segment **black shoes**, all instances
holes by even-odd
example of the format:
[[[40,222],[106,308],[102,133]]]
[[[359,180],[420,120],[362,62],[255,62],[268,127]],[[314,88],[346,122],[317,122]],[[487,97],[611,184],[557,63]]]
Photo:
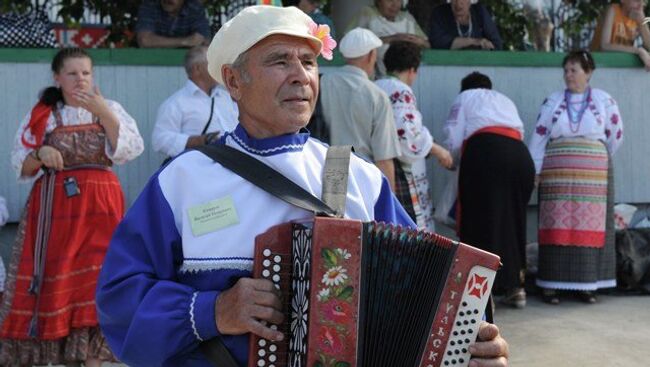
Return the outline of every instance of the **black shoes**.
[[[595,292],[591,291],[579,291],[578,294],[579,299],[583,302],[589,304],[593,304],[597,302],[597,300]]]
[[[542,292],[542,298],[544,302],[550,304],[554,305],[558,305],[560,302],[558,294],[556,290],[552,289],[543,289]]]

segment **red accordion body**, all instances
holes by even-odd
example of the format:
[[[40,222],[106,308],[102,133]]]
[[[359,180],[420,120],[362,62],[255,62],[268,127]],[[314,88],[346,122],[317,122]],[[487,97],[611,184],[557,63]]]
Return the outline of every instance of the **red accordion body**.
[[[400,366],[415,367],[466,366],[469,362],[468,346],[475,341],[499,263],[497,256],[435,234],[378,223],[316,217],[313,221],[280,224],[257,236],[253,277],[271,279],[282,292],[285,304],[285,324],[272,326],[283,331],[287,337],[283,343],[272,342],[251,334],[249,367],[361,367]]]

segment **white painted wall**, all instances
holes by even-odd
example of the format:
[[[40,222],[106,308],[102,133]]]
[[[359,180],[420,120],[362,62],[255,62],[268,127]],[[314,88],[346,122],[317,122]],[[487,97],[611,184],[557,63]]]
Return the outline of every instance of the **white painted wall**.
[[[433,66],[422,66],[414,89],[426,123],[438,141],[442,140],[442,124],[458,91],[461,78],[471,71],[478,70],[490,76],[496,89],[507,95],[515,102],[526,125],[526,139],[529,135],[542,100],[550,93],[563,87],[561,68]],[[133,201],[150,176],[159,166],[163,157],[152,151],[150,141],[152,129],[159,103],[185,83],[185,73],[181,67],[135,66],[96,66],[96,82],[106,97],[120,102],[137,121],[146,146],[145,152],[136,160],[116,169],[122,183],[128,203]],[[603,68],[596,70],[592,85],[606,90],[619,102],[625,126],[625,142],[615,157],[617,201],[650,203],[650,165],[645,158],[650,156],[650,126],[648,126],[650,113],[650,77],[641,69]],[[12,221],[17,221],[26,200],[30,185],[18,185],[10,165],[10,153],[18,123],[35,103],[39,91],[50,83],[49,64],[25,64],[3,63],[0,67],[0,107],[2,111],[0,122],[0,194],[7,199]],[[435,198],[442,187],[445,171],[438,168],[432,160],[429,165]],[[331,69],[323,68],[324,73]]]

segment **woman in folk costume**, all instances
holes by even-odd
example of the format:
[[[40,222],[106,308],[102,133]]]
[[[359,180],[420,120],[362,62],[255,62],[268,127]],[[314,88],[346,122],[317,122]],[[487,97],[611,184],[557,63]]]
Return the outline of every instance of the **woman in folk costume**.
[[[105,100],[93,84],[93,68],[91,58],[80,48],[61,49],[52,60],[53,77],[58,87],[45,88],[39,101],[20,124],[11,156],[12,165],[21,181],[35,180],[19,227],[10,265],[5,294],[0,311],[0,366],[27,366],[47,364],[75,364],[83,361],[86,366],[99,366],[102,360],[114,359],[99,330],[95,304],[95,289],[98,275],[113,231],[122,217],[125,209],[123,194],[117,177],[110,169],[113,163],[121,164],[137,157],[143,150],[143,142],[135,122],[116,101]]]
[[[401,41],[397,41],[390,45],[384,57],[384,61],[389,76],[375,82],[389,97],[395,119],[395,126],[401,148],[401,155],[395,161],[395,180],[396,184],[395,193],[399,201],[419,228],[434,232],[433,207],[430,197],[425,158],[434,156],[444,168],[450,168],[452,163],[451,155],[447,150],[435,143],[429,131],[422,123],[422,116],[417,107],[415,95],[411,87],[416,80],[417,72],[421,59],[421,48],[413,43]]]
[[[557,290],[575,290],[583,301],[589,303],[597,302],[594,290],[616,286],[613,216],[613,199],[614,187],[611,157],[622,143],[623,125],[616,101],[604,91],[590,87],[589,82],[595,68],[592,56],[587,51],[575,51],[568,54],[563,61],[566,89],[552,94],[543,102],[536,126],[529,145],[539,179],[539,259],[537,285],[543,288],[543,299],[550,304],[559,304]]]
[[[457,221],[459,236],[461,241],[499,255],[503,265],[496,278],[494,288],[496,293],[505,292],[501,302],[517,308],[523,308],[526,303],[526,295],[522,286],[525,266],[526,224],[526,208],[534,187],[534,164],[523,141],[523,125],[515,105],[508,97],[492,89],[491,80],[486,76],[475,71],[465,77],[461,84],[461,90],[452,107],[444,129],[448,137],[446,143],[455,159],[459,166]]]

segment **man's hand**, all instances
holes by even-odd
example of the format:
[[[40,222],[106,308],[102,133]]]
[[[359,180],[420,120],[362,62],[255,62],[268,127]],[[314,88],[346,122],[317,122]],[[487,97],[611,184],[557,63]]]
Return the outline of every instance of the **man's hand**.
[[[271,329],[266,323],[281,324],[284,320],[281,301],[279,292],[270,280],[262,279],[240,278],[233,287],[219,295],[215,304],[215,316],[217,328],[222,335],[239,335],[250,332],[268,340],[279,341],[284,340],[284,335],[279,331]]]
[[[187,47],[190,48],[192,47],[201,45],[205,43],[206,41],[205,37],[199,33],[196,33],[196,32],[186,37],[182,40],[182,43],[183,47]]]
[[[479,45],[482,49],[487,50],[492,50],[495,48],[493,44],[490,40],[483,38],[479,40]]]
[[[507,367],[507,361],[509,354],[508,344],[500,335],[498,326],[484,322],[479,326],[478,341],[469,347],[469,350],[472,355],[472,359],[469,364],[469,367]]]

